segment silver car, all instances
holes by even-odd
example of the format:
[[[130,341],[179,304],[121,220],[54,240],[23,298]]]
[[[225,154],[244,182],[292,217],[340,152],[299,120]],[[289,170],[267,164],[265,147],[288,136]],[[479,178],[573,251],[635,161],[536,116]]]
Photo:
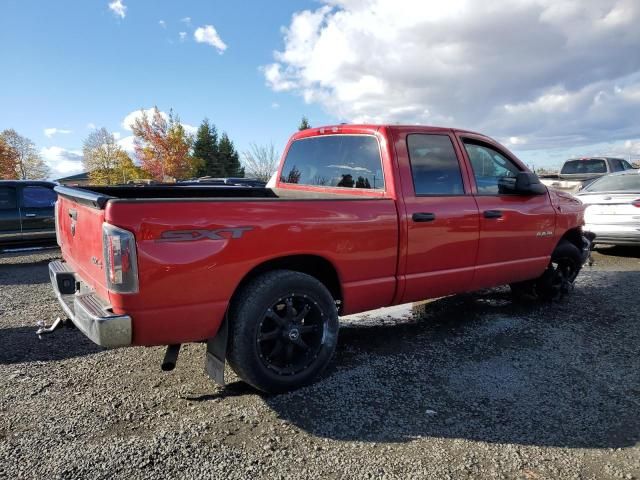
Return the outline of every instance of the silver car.
[[[617,245],[640,245],[640,170],[628,170],[602,177],[586,187],[576,195],[587,207],[585,211],[585,230],[596,234],[595,243]]]

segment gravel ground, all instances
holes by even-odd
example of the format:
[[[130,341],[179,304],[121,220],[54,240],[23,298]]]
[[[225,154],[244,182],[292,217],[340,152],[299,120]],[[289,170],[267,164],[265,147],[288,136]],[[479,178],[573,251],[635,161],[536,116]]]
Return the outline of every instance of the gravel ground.
[[[595,254],[596,265],[583,271],[571,296],[555,304],[514,305],[505,288],[445,298],[430,303],[391,308],[343,319],[337,356],[319,383],[285,395],[261,396],[227,373],[231,382],[225,389],[214,385],[204,373],[204,345],[185,345],[175,372],[161,373],[162,348],[138,348],[107,351],[97,347],[75,330],[63,330],[40,341],[34,334],[36,322],[62,315],[48,284],[47,263],[58,250],[0,254],[0,478],[125,479],[150,478],[403,478],[640,479],[640,319],[637,297],[640,287],[640,251],[606,248]]]

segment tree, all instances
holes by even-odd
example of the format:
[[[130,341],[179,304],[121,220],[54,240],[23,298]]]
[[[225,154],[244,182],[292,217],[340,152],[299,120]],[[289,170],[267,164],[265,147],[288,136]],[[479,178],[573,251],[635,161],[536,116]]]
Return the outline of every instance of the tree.
[[[83,167],[88,172],[92,183],[100,185],[108,185],[121,183],[125,183],[126,179],[123,175],[122,168],[124,157],[129,157],[117,143],[115,137],[104,127],[90,133],[83,143]]]
[[[218,137],[215,125],[209,123],[208,119],[204,119],[198,129],[193,148],[193,158],[199,160],[196,170],[195,176],[200,177],[204,176],[219,177],[224,177],[224,166],[221,161],[218,146]]]
[[[27,138],[20,135],[13,129],[8,129],[0,133],[0,137],[15,153],[17,178],[23,180],[29,179],[34,180],[46,179],[49,174],[49,169],[38,153],[34,142]]]
[[[167,120],[161,113],[155,106],[151,120],[143,110],[141,117],[137,119],[132,126],[134,137],[135,153],[143,168],[156,180],[163,181],[169,178],[182,179],[192,176],[198,166],[190,154],[193,138],[187,134],[178,117],[171,111]]]
[[[243,161],[246,174],[250,177],[253,177],[263,181],[267,182],[277,170],[279,161],[279,154],[272,143],[268,145],[261,146],[251,142],[249,151],[243,151]]]
[[[299,131],[301,131],[312,128],[308,121],[307,117],[305,116],[303,116],[301,120],[301,122],[298,128]]]
[[[218,145],[219,153],[221,162],[224,166],[224,176],[229,177],[244,177],[245,175],[244,169],[241,165],[239,159],[239,155],[233,143],[225,132],[223,132]]]
[[[7,144],[1,136],[0,138],[0,179],[6,180],[15,179],[17,178],[17,168],[18,164],[17,159],[17,154],[14,149]]]

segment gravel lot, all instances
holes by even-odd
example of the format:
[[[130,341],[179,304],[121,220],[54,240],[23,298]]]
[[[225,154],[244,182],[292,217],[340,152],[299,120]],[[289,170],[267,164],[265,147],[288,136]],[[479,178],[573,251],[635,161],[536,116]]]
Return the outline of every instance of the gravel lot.
[[[57,250],[0,254],[0,478],[124,478],[403,478],[640,479],[640,307],[640,251],[606,248],[595,254],[596,266],[584,269],[571,296],[556,304],[514,305],[506,288],[441,299],[431,303],[387,309],[343,320],[337,356],[320,382],[295,392],[276,396],[258,395],[228,373],[231,383],[225,388],[216,387],[204,373],[204,345],[184,346],[175,371],[165,374],[159,369],[164,350],[155,347],[103,351],[75,330],[63,330],[40,341],[34,334],[36,322],[62,315],[48,284],[47,262],[59,254]]]

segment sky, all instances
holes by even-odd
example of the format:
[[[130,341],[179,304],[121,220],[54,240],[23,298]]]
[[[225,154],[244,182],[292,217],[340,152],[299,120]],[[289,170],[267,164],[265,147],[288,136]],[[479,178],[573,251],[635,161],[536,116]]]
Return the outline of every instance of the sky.
[[[640,0],[380,0],[174,1],[130,0],[0,0],[0,130],[10,127],[33,140],[56,178],[82,171],[82,142],[94,127],[105,127],[116,135],[124,149],[132,150],[130,122],[143,110],[156,106],[165,113],[172,109],[190,132],[206,117],[229,135],[241,153],[251,145],[273,143],[280,152],[305,114],[313,126],[346,122],[425,124],[471,129],[494,137],[533,167],[557,167],[568,157],[609,154],[640,160]]]

